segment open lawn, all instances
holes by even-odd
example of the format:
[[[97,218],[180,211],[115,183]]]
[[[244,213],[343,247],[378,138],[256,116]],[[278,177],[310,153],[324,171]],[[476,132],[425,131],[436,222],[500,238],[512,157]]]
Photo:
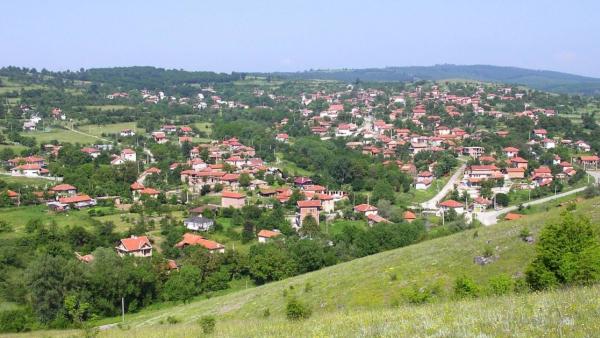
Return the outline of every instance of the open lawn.
[[[28,177],[14,176],[9,175],[4,172],[0,172],[0,180],[4,181],[8,183],[19,183],[27,185],[31,185],[36,186],[41,188],[46,187],[52,186],[59,183],[52,180],[41,178]]]
[[[101,137],[103,133],[106,134],[116,134],[120,133],[123,129],[129,129],[134,130],[137,134],[144,135],[146,131],[142,128],[136,128],[136,122],[123,122],[125,123],[105,124],[100,125],[98,124],[89,124],[78,126],[76,129],[85,133]]]
[[[57,128],[53,128],[48,131],[39,131],[25,132],[21,133],[23,136],[34,137],[39,144],[43,144],[48,143],[53,140],[56,140],[62,143],[73,143],[88,144],[92,144],[98,141],[96,138],[74,132],[70,130]]]
[[[330,222],[320,222],[321,231],[328,234],[332,235],[339,234],[345,227],[350,226],[356,226],[360,228],[367,228],[367,222],[363,220],[346,220],[340,219]]]
[[[314,173],[308,170],[298,167],[295,163],[285,160],[282,153],[276,153],[277,162],[273,165],[284,171],[287,171],[289,175],[296,176],[312,176]]]
[[[11,149],[17,154],[18,154],[23,150],[27,149],[27,147],[17,144],[0,144],[0,151],[1,151],[5,149]]]
[[[87,105],[83,108],[90,110],[110,111],[115,110],[134,109],[134,107],[133,106],[123,105]]]

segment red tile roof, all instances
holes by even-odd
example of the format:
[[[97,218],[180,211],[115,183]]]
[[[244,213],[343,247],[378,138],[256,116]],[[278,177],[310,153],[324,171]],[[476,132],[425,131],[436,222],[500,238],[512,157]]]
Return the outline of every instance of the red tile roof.
[[[216,250],[224,248],[222,244],[206,239],[199,235],[189,233],[183,234],[183,239],[174,246],[180,248],[184,247],[188,245],[199,245],[209,250]]]
[[[464,207],[463,206],[463,204],[454,200],[448,200],[441,202],[439,205],[443,207],[454,208]]]
[[[416,215],[412,212],[407,210],[407,211],[404,212],[403,217],[406,220],[412,220],[416,219]]]
[[[238,193],[230,191],[224,191],[221,193],[221,197],[224,198],[229,198],[240,199],[245,197],[245,195]]]
[[[151,246],[150,242],[147,236],[132,236],[132,237],[119,240],[127,252],[142,250],[141,249],[145,246]]]
[[[362,212],[375,211],[379,210],[376,207],[368,204],[360,204],[354,207],[354,209],[355,212]]]
[[[321,207],[321,201],[319,200],[303,200],[297,202],[298,207],[303,208],[307,208],[311,207],[312,208],[317,207]]]
[[[271,238],[281,235],[281,233],[279,232],[268,230],[262,229],[264,230],[260,230],[258,234],[258,237]]]
[[[71,190],[75,190],[77,189],[73,186],[68,184],[60,184],[51,188],[50,190],[56,192],[67,191]]]
[[[91,199],[89,195],[83,194],[84,195],[79,195],[67,197],[59,198],[59,202],[63,204],[67,204],[83,202],[91,201]]]

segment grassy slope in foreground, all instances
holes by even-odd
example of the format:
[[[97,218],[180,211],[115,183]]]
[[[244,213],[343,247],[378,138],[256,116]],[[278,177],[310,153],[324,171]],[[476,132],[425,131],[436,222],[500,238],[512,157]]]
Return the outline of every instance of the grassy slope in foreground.
[[[457,276],[468,275],[481,284],[486,283],[490,277],[503,273],[511,275],[522,273],[534,254],[534,246],[523,242],[519,237],[520,230],[527,226],[535,235],[545,222],[558,218],[563,208],[551,208],[549,212],[530,215],[518,221],[502,222],[492,227],[480,228],[359,259],[281,281],[246,290],[185,305],[145,311],[127,316],[127,321],[133,326],[142,326],[157,323],[171,315],[183,321],[193,321],[203,315],[214,314],[221,318],[257,318],[268,308],[272,317],[283,316],[285,303],[284,290],[289,294],[295,294],[311,305],[317,317],[320,313],[350,309],[374,309],[391,306],[395,302],[403,302],[402,294],[406,288],[426,286],[435,283],[441,284],[445,298],[450,297],[452,284]],[[499,258],[496,262],[482,267],[472,262],[474,256],[482,254],[487,241],[495,248]],[[597,222],[600,218],[600,210],[594,207],[600,202],[599,198],[579,202],[575,212],[590,217]],[[311,292],[303,291],[308,282],[311,286]],[[391,274],[396,274],[397,279],[392,281]],[[475,230],[479,236],[474,237]]]
[[[546,321],[555,312],[572,311],[574,316],[585,316],[577,312],[581,304],[568,298],[586,299],[588,311],[598,301],[585,298],[600,289],[578,290],[573,293],[549,294],[547,298],[534,295],[456,303],[447,302],[451,296],[452,283],[457,276],[468,275],[483,285],[491,277],[501,273],[512,275],[522,272],[534,255],[534,246],[525,243],[518,238],[519,233],[526,225],[535,235],[545,222],[557,219],[564,208],[551,208],[549,212],[530,215],[518,221],[500,223],[494,226],[472,230],[367,257],[266,285],[184,305],[148,310],[125,316],[131,331],[111,330],[103,334],[111,336],[188,336],[191,329],[200,330],[195,322],[201,315],[216,315],[219,329],[218,336],[243,335],[287,335],[294,326],[293,335],[319,335],[319,331],[302,331],[320,329],[324,336],[334,335],[339,332],[327,327],[334,321],[340,332],[374,335],[380,330],[385,335],[401,332],[409,327],[421,328],[423,334],[458,335],[469,335],[466,331],[455,330],[484,330],[492,321],[498,330],[502,327],[509,331],[514,323],[521,330],[543,330],[545,325],[560,325],[557,321]],[[407,288],[427,286],[435,283],[442,285],[443,293],[439,302],[424,306],[404,306],[403,293]],[[300,324],[288,324],[284,318],[285,297],[284,289],[288,295],[294,294],[312,307],[314,314],[308,322]],[[590,217],[597,223],[600,218],[600,210],[595,206],[600,202],[599,198],[579,202],[575,212]],[[473,257],[481,254],[487,240],[495,249],[500,258],[492,264],[480,266],[473,263]],[[183,323],[178,325],[155,325],[166,321],[167,316],[174,316]],[[558,308],[541,308],[549,313],[537,313],[544,301]],[[269,309],[271,316],[267,319],[263,318],[264,309]],[[400,303],[401,309],[391,310],[393,303]],[[304,290],[308,282],[312,287],[308,293]],[[553,303],[555,298],[560,298],[562,303]],[[500,335],[506,335],[504,331],[496,331]],[[495,303],[503,305],[496,310]],[[396,281],[391,278],[392,274],[397,276]],[[565,318],[567,327],[570,322]]]

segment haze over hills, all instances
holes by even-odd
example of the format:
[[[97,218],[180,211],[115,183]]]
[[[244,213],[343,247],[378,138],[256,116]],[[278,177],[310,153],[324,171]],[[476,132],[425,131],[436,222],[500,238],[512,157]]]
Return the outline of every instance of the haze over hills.
[[[298,72],[287,72],[275,73],[276,75],[289,78],[335,80],[353,82],[357,79],[364,81],[404,81],[427,80],[463,79],[490,82],[497,82],[522,85],[541,90],[560,93],[575,93],[589,95],[595,95],[600,94],[600,79],[589,77],[547,70],[535,70],[513,67],[485,65],[464,65],[442,64],[444,65],[394,67],[355,69],[313,70]]]

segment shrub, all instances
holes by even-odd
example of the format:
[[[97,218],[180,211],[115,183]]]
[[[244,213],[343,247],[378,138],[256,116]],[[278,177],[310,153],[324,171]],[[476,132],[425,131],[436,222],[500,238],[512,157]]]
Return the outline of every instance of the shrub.
[[[590,284],[600,280],[600,244],[595,230],[587,218],[577,217],[567,212],[562,214],[561,222],[546,225],[540,234],[536,249],[537,253],[535,258],[526,271],[527,282],[533,290],[540,290],[563,284]]]
[[[312,313],[312,311],[308,305],[301,302],[295,298],[291,298],[288,302],[286,306],[286,317],[290,320],[301,320],[306,319],[310,317]]]
[[[20,332],[29,331],[33,320],[31,315],[28,311],[21,309],[14,310],[0,311],[0,332]]]
[[[304,291],[307,293],[311,291],[312,291],[313,286],[312,286],[310,282],[308,282],[305,284]]]
[[[267,309],[264,309],[263,313],[263,317],[266,318],[270,317],[270,312],[269,308],[265,308]]]
[[[170,324],[176,324],[180,322],[181,321],[177,318],[173,316],[168,316],[166,319],[167,323]]]
[[[210,334],[214,332],[215,327],[216,323],[216,320],[214,316],[204,316],[199,319],[199,323],[201,327],[204,334]]]
[[[526,227],[525,227],[520,231],[519,236],[522,240],[524,240],[531,235],[531,234],[530,230]]]
[[[488,290],[490,294],[497,295],[504,295],[510,293],[513,289],[513,282],[510,276],[508,276],[505,274],[501,274],[493,277],[488,281]]]
[[[432,291],[428,288],[419,288],[416,285],[406,291],[405,296],[406,300],[411,304],[415,304],[415,305],[427,303],[431,299],[433,295]]]
[[[6,233],[11,232],[14,230],[12,226],[7,222],[3,220],[1,221],[0,222],[0,233]]]
[[[461,276],[456,279],[454,285],[454,293],[456,297],[460,298],[473,297],[477,297],[479,294],[479,286],[471,279],[465,276]]]
[[[486,244],[484,247],[483,252],[483,256],[487,258],[492,257],[494,254],[494,249],[490,244]]]

